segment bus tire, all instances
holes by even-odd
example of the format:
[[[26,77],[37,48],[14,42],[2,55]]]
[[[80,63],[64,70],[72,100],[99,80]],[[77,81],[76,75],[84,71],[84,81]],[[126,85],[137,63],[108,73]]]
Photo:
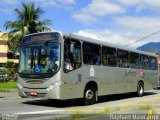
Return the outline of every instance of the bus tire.
[[[138,97],[143,97],[144,91],[144,84],[141,82],[139,82],[137,88],[137,93]]]
[[[84,103],[85,105],[89,105],[94,104],[96,100],[96,94],[97,96],[96,91],[97,90],[93,87],[89,87],[85,89],[84,96]]]

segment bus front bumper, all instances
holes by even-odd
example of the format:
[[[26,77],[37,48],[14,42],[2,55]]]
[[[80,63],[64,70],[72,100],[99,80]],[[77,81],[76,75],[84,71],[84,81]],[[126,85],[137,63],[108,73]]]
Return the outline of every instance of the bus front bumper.
[[[23,86],[19,83],[17,83],[18,92],[19,96],[23,97],[21,98],[32,97],[38,97],[36,98],[43,97],[49,99],[62,99],[60,96],[60,86],[56,84],[52,85],[51,85],[47,88],[31,88],[21,87]]]

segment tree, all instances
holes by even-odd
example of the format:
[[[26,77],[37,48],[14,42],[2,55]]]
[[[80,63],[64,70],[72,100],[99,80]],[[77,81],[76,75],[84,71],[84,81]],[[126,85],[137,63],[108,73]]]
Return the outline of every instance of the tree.
[[[15,51],[20,44],[24,36],[29,34],[34,33],[45,31],[51,31],[51,29],[46,26],[51,24],[51,21],[47,19],[40,21],[40,15],[44,13],[44,11],[39,7],[35,7],[35,5],[34,3],[28,4],[22,3],[22,8],[19,8],[15,9],[15,11],[18,17],[18,19],[14,21],[6,21],[4,25],[6,29],[10,29],[11,30],[7,33],[4,33],[3,36],[8,36],[9,41],[8,44],[9,48],[11,51]]]

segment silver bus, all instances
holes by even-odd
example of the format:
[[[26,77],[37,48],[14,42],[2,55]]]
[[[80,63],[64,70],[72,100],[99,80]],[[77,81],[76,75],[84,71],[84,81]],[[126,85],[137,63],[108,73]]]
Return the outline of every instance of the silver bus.
[[[19,65],[17,87],[18,85],[18,92],[21,97],[44,97],[48,99],[66,100],[67,99],[83,98],[86,105],[95,103],[98,99],[98,95],[99,96],[114,94],[118,94],[131,92],[135,92],[139,96],[143,96],[145,90],[157,88],[158,84],[158,68],[157,55],[146,52],[135,50],[128,49],[124,47],[93,39],[69,33],[55,32],[46,32],[44,33],[38,33],[29,35],[24,37],[23,41],[20,48],[20,60]]]

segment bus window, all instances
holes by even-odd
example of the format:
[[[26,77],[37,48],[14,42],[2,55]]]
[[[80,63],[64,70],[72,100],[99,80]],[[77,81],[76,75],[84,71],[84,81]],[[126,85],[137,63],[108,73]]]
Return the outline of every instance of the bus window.
[[[74,40],[66,39],[64,43],[64,71],[67,72],[68,72],[75,69],[79,68],[81,65],[81,45],[80,41],[76,40]]]
[[[105,66],[114,66],[112,67],[116,66],[116,49],[114,48],[106,47],[102,47],[102,64]]]
[[[100,45],[93,44],[91,43],[84,42],[83,45],[83,60],[84,64],[99,65],[100,65],[101,61],[101,57],[100,52],[101,54],[101,49]]]
[[[129,64],[130,68],[139,69],[141,65],[140,62],[140,57],[138,53],[136,53],[130,52],[130,66]]]
[[[149,60],[148,56],[144,55],[141,55],[141,58],[143,69],[148,70],[149,70]]]
[[[118,50],[117,53],[117,61],[118,67],[122,67],[127,68],[129,64],[129,55],[128,51],[122,50]]]
[[[157,62],[155,57],[150,57],[150,69],[152,70],[156,70],[157,68]]]

